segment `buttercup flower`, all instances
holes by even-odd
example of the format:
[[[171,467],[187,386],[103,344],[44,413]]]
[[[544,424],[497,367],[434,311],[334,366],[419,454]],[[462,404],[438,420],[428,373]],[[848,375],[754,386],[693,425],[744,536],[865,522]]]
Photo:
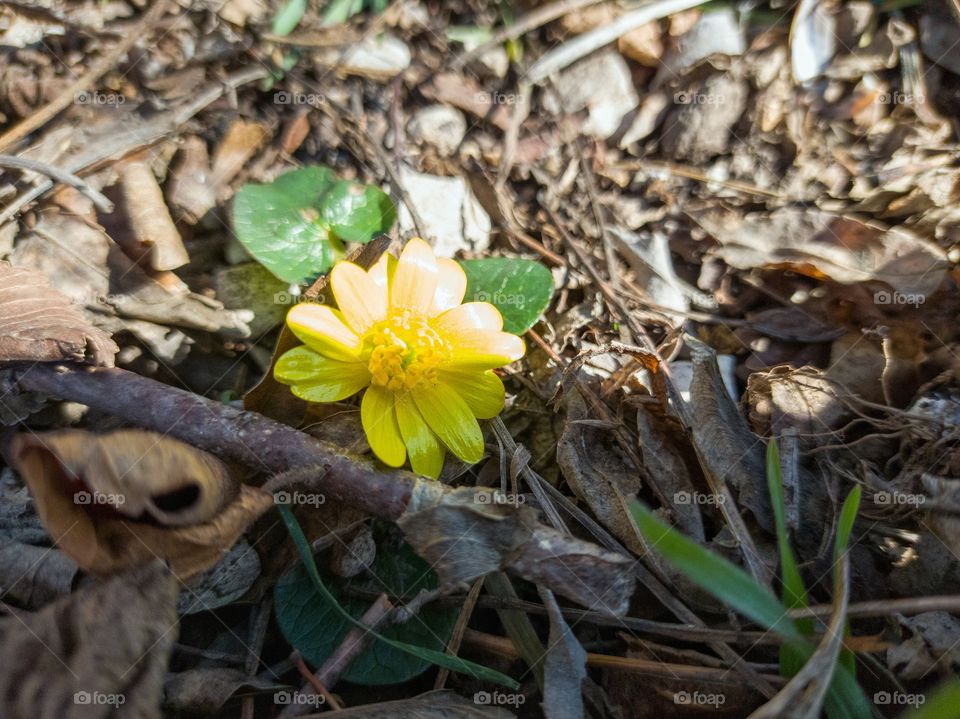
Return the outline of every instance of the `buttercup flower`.
[[[428,243],[414,238],[407,243],[398,259],[385,254],[369,272],[346,260],[334,265],[329,282],[340,310],[317,304],[297,304],[287,315],[287,325],[304,344],[281,355],[273,376],[290,387],[296,396],[312,402],[335,402],[366,389],[361,404],[361,421],[373,453],[387,465],[400,467],[408,457],[414,471],[435,478],[440,475],[446,448],[466,462],[475,463],[483,457],[483,438],[477,419],[493,418],[504,408],[503,382],[491,371],[523,357],[525,347],[519,337],[502,331],[503,319],[494,305],[484,302],[463,303],[467,280],[461,267],[450,259],[436,258]]]

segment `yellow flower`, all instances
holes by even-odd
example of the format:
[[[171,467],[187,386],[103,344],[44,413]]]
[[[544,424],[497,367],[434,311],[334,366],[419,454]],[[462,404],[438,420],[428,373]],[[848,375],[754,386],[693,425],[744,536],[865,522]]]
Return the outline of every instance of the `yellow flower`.
[[[467,463],[482,459],[484,442],[477,420],[495,417],[504,406],[504,386],[492,370],[523,357],[525,347],[519,337],[502,331],[503,320],[498,310],[488,302],[463,302],[467,278],[456,261],[436,257],[427,242],[414,238],[407,243],[398,259],[386,254],[369,272],[345,260],[333,266],[329,282],[340,310],[317,304],[298,304],[287,315],[287,325],[304,344],[281,355],[273,376],[290,387],[296,396],[315,403],[340,401],[366,388],[361,405],[361,421],[374,454],[387,465],[400,467],[408,457],[415,472],[436,478],[441,471],[446,447]]]

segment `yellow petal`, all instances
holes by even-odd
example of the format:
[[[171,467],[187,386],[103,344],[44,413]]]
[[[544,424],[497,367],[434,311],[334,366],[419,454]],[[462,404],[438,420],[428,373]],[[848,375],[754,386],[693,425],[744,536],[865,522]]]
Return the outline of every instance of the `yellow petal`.
[[[449,370],[441,370],[439,374],[440,380],[454,389],[466,403],[473,415],[481,419],[490,419],[498,415],[504,407],[505,399],[505,392],[503,384],[499,377],[490,370],[484,372]]]
[[[452,452],[465,462],[476,463],[483,457],[484,443],[482,433],[476,419],[465,402],[453,388],[443,383],[428,384],[423,382],[412,389],[411,393],[418,408],[430,428]]]
[[[340,262],[335,265],[330,276],[331,287],[341,312],[349,326],[358,334],[363,334],[375,323],[385,318],[387,314],[387,289],[377,285],[365,270],[350,262]]]
[[[378,287],[382,287],[389,298],[389,286],[395,273],[397,264],[397,258],[388,253],[384,253],[368,272],[371,279]]]
[[[502,329],[503,321],[501,314],[494,305],[484,302],[471,302],[451,308],[432,320],[431,324],[436,330],[451,335],[455,335],[468,330],[490,330],[497,331]],[[456,336],[449,338],[456,341]]]
[[[312,349],[332,359],[344,361],[358,360],[361,343],[359,336],[347,326],[341,313],[326,306],[315,304],[298,304],[291,309],[287,316],[287,325],[302,342]]]
[[[376,456],[387,465],[398,468],[405,462],[406,450],[400,432],[395,409],[394,394],[382,387],[372,384],[365,392],[361,405],[361,421],[370,446]]]
[[[332,402],[344,399],[356,393],[370,382],[370,374],[366,367],[358,362],[346,362],[330,359],[307,347],[300,346],[285,353],[278,359],[274,369],[274,376],[279,382],[290,385],[292,393],[302,399],[313,402]]]
[[[438,258],[437,262],[439,275],[434,298],[432,314],[438,314],[460,304],[463,300],[467,285],[467,277],[460,264],[449,258]]]
[[[490,369],[503,366],[523,357],[525,349],[523,342],[519,337],[505,332],[486,330],[463,330],[451,339],[453,350],[453,358],[447,366],[451,369]]]
[[[431,431],[409,394],[396,396],[396,415],[400,432],[409,455],[412,469],[417,473],[437,479],[442,471],[445,450],[436,435]]]
[[[398,261],[397,268],[390,289],[390,301],[393,308],[406,308],[428,315],[432,309],[439,273],[435,256],[430,245],[417,237],[407,243]]]

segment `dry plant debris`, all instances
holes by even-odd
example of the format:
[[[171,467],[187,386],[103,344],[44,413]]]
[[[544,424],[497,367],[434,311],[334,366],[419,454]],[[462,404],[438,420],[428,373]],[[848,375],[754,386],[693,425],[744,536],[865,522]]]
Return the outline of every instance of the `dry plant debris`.
[[[216,0],[49,0],[0,6],[0,531],[0,717],[289,717],[296,716],[497,717],[955,717],[960,688],[960,328],[960,5],[945,1],[703,3],[698,0]]]

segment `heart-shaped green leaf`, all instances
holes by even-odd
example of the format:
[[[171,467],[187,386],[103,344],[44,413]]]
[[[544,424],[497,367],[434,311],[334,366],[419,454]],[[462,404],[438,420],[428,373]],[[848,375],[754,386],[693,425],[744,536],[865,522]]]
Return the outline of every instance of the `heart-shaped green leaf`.
[[[285,173],[269,184],[247,184],[239,190],[233,201],[233,225],[237,238],[255,258],[279,279],[292,283],[303,283],[330,269],[344,254],[341,240],[364,243],[380,233],[390,229],[396,218],[396,211],[390,198],[377,188],[337,179],[329,168],[317,166],[304,168]]]
[[[303,564],[299,565],[283,576],[276,586],[274,596],[278,625],[290,644],[309,662],[319,667],[341,642],[352,626],[317,590]],[[371,573],[375,577],[349,581],[354,588],[411,597],[421,589],[431,589],[437,586],[437,577],[397,534],[380,525],[376,532],[378,547],[377,557]],[[420,674],[432,665],[430,661],[376,640],[347,669],[342,678],[358,684],[373,685],[401,683]],[[457,608],[428,605],[409,621],[382,630],[385,637],[422,648],[442,652],[452,632],[457,616]],[[358,619],[372,602],[346,596],[342,589],[344,581],[327,576],[324,582],[345,610]]]
[[[286,282],[303,282],[331,267],[335,259],[335,248],[330,239],[328,229],[321,221],[318,205],[336,181],[332,170],[324,167],[311,167],[285,173],[269,184],[247,184],[238,191],[233,201],[233,227],[238,239],[254,257],[277,277]]]
[[[393,201],[382,191],[376,187],[341,180],[334,184],[325,196],[320,210],[322,218],[336,236],[344,241],[366,243],[375,236],[390,229],[396,221],[397,213]]]
[[[548,306],[555,290],[551,271],[538,262],[516,258],[489,258],[476,260],[465,260],[460,263],[466,273],[468,281],[464,302],[476,301],[489,302],[496,306],[504,317],[504,330],[516,334],[521,334],[527,330],[537,321]]]

